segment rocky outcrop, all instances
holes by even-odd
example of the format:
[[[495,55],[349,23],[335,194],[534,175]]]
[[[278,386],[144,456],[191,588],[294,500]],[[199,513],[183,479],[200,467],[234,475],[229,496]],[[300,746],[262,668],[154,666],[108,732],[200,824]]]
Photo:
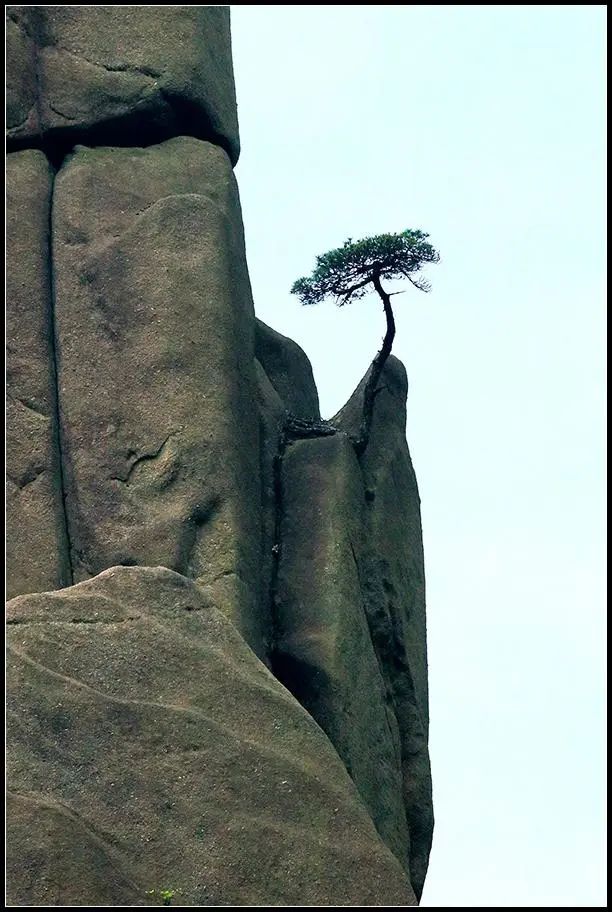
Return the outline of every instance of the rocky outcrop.
[[[221,6],[11,6],[7,8],[7,139],[10,149],[38,142],[60,154],[76,143],[114,145],[148,145],[173,136],[186,135],[209,140],[225,149],[235,164],[239,153],[239,144],[229,26],[229,8]]]
[[[410,835],[410,872],[415,891],[420,898],[427,869],[433,830],[431,778],[428,748],[428,697],[424,567],[419,493],[406,439],[406,401],[408,386],[405,367],[392,355],[384,368],[375,402],[370,442],[361,460],[370,546],[369,561],[361,575],[373,642],[378,656],[400,732],[404,798]],[[367,374],[345,407],[331,422],[347,433],[357,436]]]
[[[320,420],[318,395],[310,362],[303,350],[292,340],[275,331],[260,320],[256,320],[255,343],[256,357],[262,366],[270,382],[288,411],[299,418]]]
[[[7,501],[6,530],[7,590],[9,598],[19,593],[63,587],[72,583],[70,570],[62,495],[61,463],[59,456],[50,259],[49,252],[52,172],[44,155],[33,149],[9,156],[6,169],[7,189],[7,284],[6,288],[7,378]]]
[[[174,890],[176,905],[415,905],[414,895],[400,865],[382,843],[341,761],[320,728],[245,645],[235,629],[204,597],[197,586],[171,571],[159,568],[112,568],[92,580],[55,593],[19,597],[8,604],[8,717],[10,798],[8,875],[10,904],[74,905],[158,905],[160,890]]]
[[[272,668],[278,677],[317,720],[338,751],[359,790],[383,839],[404,865],[408,865],[409,851],[405,809],[402,801],[401,767],[397,722],[385,703],[385,686],[371,638],[360,575],[368,543],[365,535],[362,479],[354,448],[346,436],[337,435],[325,438],[296,441],[288,446],[283,457],[282,488],[281,550],[275,599],[276,635]]]
[[[370,444],[358,459],[353,443],[359,429],[365,380],[332,422],[322,421],[310,362],[299,346],[255,318],[247,269],[239,197],[232,166],[239,152],[227,7],[8,7],[7,556],[9,664],[9,892],[16,905],[159,905],[162,890],[175,890],[175,905],[413,905],[421,894],[433,826],[429,767],[424,577],[418,490],[405,439],[406,376],[402,364],[390,358],[376,395]]]
[[[385,842],[408,869],[415,892],[420,897],[427,868],[433,825],[428,751],[427,672],[423,556],[418,492],[405,437],[407,382],[403,364],[391,356],[384,370],[375,402],[370,444],[359,462],[351,442],[359,436],[366,376],[345,407],[330,423],[340,431],[334,437],[287,442],[282,461],[280,558],[274,605],[276,636],[272,669],[325,730],[347,766]]]
[[[273,330],[260,320],[255,321],[256,384],[259,420],[261,500],[261,552],[262,590],[268,594],[267,610],[263,612],[264,623],[267,623],[266,651],[268,658],[274,649],[276,620],[274,616],[281,531],[281,471],[287,424],[290,417],[320,420],[318,396],[309,359],[296,343]]]
[[[253,314],[236,184],[227,156],[218,147],[185,136],[145,149],[77,149],[56,177],[53,213],[53,246],[58,370],[68,526],[75,581],[117,564],[163,565],[212,587],[253,646],[259,645],[259,532],[257,438],[254,391]]]

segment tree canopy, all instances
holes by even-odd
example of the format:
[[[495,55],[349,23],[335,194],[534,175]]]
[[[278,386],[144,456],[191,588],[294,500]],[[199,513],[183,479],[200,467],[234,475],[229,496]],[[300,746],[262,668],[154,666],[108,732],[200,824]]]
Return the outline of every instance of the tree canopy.
[[[396,331],[390,293],[383,288],[380,280],[406,279],[419,290],[426,292],[431,289],[427,280],[417,274],[424,265],[439,262],[439,253],[427,240],[428,234],[419,230],[408,229],[402,232],[379,235],[354,242],[350,237],[342,246],[317,257],[316,266],[311,276],[298,279],[290,289],[304,305],[316,304],[331,296],[340,307],[362,297],[373,289],[382,300],[386,321],[386,331],[382,346],[372,363],[364,389],[361,427],[359,437],[353,441],[358,455],[362,455],[368,445],[372,424],[374,403],[383,369],[391,350]]]
[[[298,279],[291,288],[291,292],[297,295],[303,305],[317,304],[327,297],[332,297],[340,307],[364,296],[370,290],[367,286],[376,279],[398,280],[407,279],[421,291],[430,291],[430,285],[423,277],[416,275],[424,265],[439,262],[439,254],[427,240],[429,235],[423,231],[410,229],[397,233],[383,234],[357,241],[349,238],[342,246],[316,257],[316,266],[311,276]]]

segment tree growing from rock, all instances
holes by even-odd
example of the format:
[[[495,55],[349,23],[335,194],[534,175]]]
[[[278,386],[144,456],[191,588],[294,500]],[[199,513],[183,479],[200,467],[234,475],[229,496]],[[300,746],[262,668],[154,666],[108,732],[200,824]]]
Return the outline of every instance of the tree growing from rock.
[[[364,393],[362,418],[359,437],[354,443],[358,456],[364,452],[369,442],[377,385],[391,350],[396,331],[391,296],[402,292],[387,292],[382,285],[382,281],[408,280],[418,290],[428,292],[431,286],[419,273],[424,265],[439,262],[439,254],[427,240],[428,234],[419,230],[407,230],[397,233],[380,235],[355,241],[349,238],[343,245],[316,258],[316,266],[311,276],[297,279],[290,291],[297,295],[303,305],[317,304],[329,297],[340,307],[359,299],[374,290],[381,299],[386,319],[386,331],[382,346],[372,363]]]

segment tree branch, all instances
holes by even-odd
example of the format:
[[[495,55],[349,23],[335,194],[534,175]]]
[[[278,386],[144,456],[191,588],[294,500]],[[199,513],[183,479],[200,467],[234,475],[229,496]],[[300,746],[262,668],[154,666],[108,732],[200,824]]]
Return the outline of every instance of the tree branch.
[[[343,306],[354,292],[366,286],[369,282],[373,281],[373,277],[369,274],[365,279],[345,289],[341,292],[334,293],[339,306]]]
[[[430,290],[429,284],[426,280],[422,279],[416,281],[411,278],[409,274],[406,276],[411,283],[415,287],[419,290],[426,293]]]

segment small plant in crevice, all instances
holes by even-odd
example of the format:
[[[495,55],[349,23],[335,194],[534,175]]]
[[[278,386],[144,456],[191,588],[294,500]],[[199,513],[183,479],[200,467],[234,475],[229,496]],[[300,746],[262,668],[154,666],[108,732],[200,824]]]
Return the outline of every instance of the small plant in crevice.
[[[169,889],[158,890],[153,889],[146,891],[147,895],[153,896],[158,895],[162,901],[162,905],[166,906],[170,906],[175,895],[177,891]]]

